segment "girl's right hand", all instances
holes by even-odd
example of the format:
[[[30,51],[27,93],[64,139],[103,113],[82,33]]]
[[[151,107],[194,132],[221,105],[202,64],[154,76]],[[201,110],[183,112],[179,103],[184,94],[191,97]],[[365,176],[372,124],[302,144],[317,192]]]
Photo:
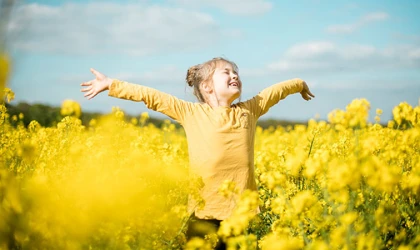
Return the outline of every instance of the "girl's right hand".
[[[108,77],[92,68],[90,69],[95,78],[96,79],[87,82],[83,82],[80,86],[86,86],[86,88],[82,88],[80,92],[87,92],[83,95],[88,99],[91,99],[97,95],[98,94],[104,91],[109,89],[112,83],[112,79],[108,78]]]
[[[314,94],[310,93],[312,92],[310,91],[308,86],[304,80],[303,84],[303,88],[301,92],[300,93],[303,99],[307,100],[308,101],[315,97]]]

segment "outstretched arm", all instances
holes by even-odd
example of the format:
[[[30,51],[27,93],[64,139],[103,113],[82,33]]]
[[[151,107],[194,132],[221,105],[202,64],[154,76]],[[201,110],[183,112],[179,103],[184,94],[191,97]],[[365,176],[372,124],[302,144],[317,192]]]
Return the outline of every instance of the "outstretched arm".
[[[315,97],[311,92],[305,81],[301,79],[296,78],[275,84],[263,90],[257,95],[251,99],[246,102],[257,118],[261,116],[267,112],[273,105],[277,104],[280,100],[284,99],[291,94],[300,93],[303,99],[308,101]]]
[[[128,100],[140,102],[144,102],[148,108],[162,113],[176,120],[182,124],[185,115],[190,106],[188,102],[179,99],[171,95],[149,87],[109,78],[103,74],[91,68],[91,72],[95,75],[95,79],[81,84],[81,86],[86,86],[86,88],[82,89],[81,92],[86,92],[84,96],[88,99],[91,99],[100,93],[106,90],[110,90],[108,94],[110,96]]]

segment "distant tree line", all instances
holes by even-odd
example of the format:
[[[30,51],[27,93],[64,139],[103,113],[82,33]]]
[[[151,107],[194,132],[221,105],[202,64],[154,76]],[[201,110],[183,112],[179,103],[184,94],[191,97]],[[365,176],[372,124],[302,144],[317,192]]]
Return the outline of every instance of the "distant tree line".
[[[23,118],[22,121],[25,127],[32,121],[35,120],[42,126],[46,127],[50,127],[54,126],[64,118],[60,111],[61,107],[50,106],[45,104],[38,104],[40,103],[30,104],[25,102],[21,102],[14,105],[6,103],[6,107],[11,120],[13,116],[17,117],[21,114],[23,114]],[[298,124],[306,124],[301,122],[280,120],[270,119],[266,119],[258,121],[258,125],[264,128],[280,126],[286,126]],[[83,125],[88,126],[90,121],[93,119],[97,119],[105,114],[98,112],[82,112],[80,118]],[[151,123],[160,128],[163,123],[164,123],[164,119],[160,119],[151,117],[148,119],[148,123]],[[125,117],[128,122],[133,118],[139,118],[140,114],[136,116],[126,114]],[[180,126],[177,122],[176,126]],[[12,122],[12,124],[18,124],[13,122]]]

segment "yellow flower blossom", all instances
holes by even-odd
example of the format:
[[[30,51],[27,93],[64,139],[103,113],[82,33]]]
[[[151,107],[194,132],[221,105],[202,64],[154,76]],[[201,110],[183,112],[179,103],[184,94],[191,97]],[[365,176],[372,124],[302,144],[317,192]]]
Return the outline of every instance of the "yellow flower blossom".
[[[303,248],[304,244],[302,240],[297,238],[285,237],[278,237],[275,235],[268,235],[262,242],[262,250],[299,250]]]
[[[142,114],[141,112],[140,118],[140,122],[139,122],[141,126],[144,126],[148,120],[149,119],[149,115],[148,112],[143,112]]]
[[[328,114],[328,120],[333,124],[337,125],[341,125],[341,127],[358,128],[364,128],[367,124],[368,114],[370,107],[370,103],[365,99],[354,99],[350,104],[346,106],[346,110],[345,111],[337,109],[332,112]]]
[[[71,100],[65,100],[62,102],[61,111],[61,115],[66,116],[73,116],[77,118],[79,118],[81,114],[81,108],[80,104],[75,101]]]

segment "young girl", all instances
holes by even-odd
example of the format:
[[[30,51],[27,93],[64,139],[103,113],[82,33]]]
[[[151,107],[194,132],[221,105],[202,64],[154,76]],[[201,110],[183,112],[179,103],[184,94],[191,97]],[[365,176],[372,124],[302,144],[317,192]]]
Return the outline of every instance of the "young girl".
[[[188,229],[188,237],[200,236],[200,232],[194,229],[200,223],[214,225],[214,231],[220,226],[220,222],[230,216],[236,202],[227,198],[218,193],[218,189],[225,180],[233,181],[241,192],[247,189],[257,190],[254,174],[254,138],[257,120],[274,105],[291,94],[300,93],[303,99],[310,100],[313,96],[304,80],[294,79],[275,84],[265,89],[249,100],[233,104],[234,101],[240,97],[242,90],[242,83],[238,74],[238,68],[235,63],[223,58],[215,58],[201,64],[193,66],[188,69],[186,80],[189,86],[193,88],[194,94],[198,98],[198,103],[188,102],[149,87],[129,83],[115,79],[111,79],[96,70],[90,69],[96,79],[80,84],[87,87],[81,90],[86,98],[91,99],[102,91],[109,90],[109,96],[135,101],[143,101],[148,108],[162,113],[179,122],[185,130],[187,138],[191,173],[202,177],[204,184],[201,194],[205,202],[204,209],[196,210],[194,200],[189,201],[189,209],[194,213]]]

